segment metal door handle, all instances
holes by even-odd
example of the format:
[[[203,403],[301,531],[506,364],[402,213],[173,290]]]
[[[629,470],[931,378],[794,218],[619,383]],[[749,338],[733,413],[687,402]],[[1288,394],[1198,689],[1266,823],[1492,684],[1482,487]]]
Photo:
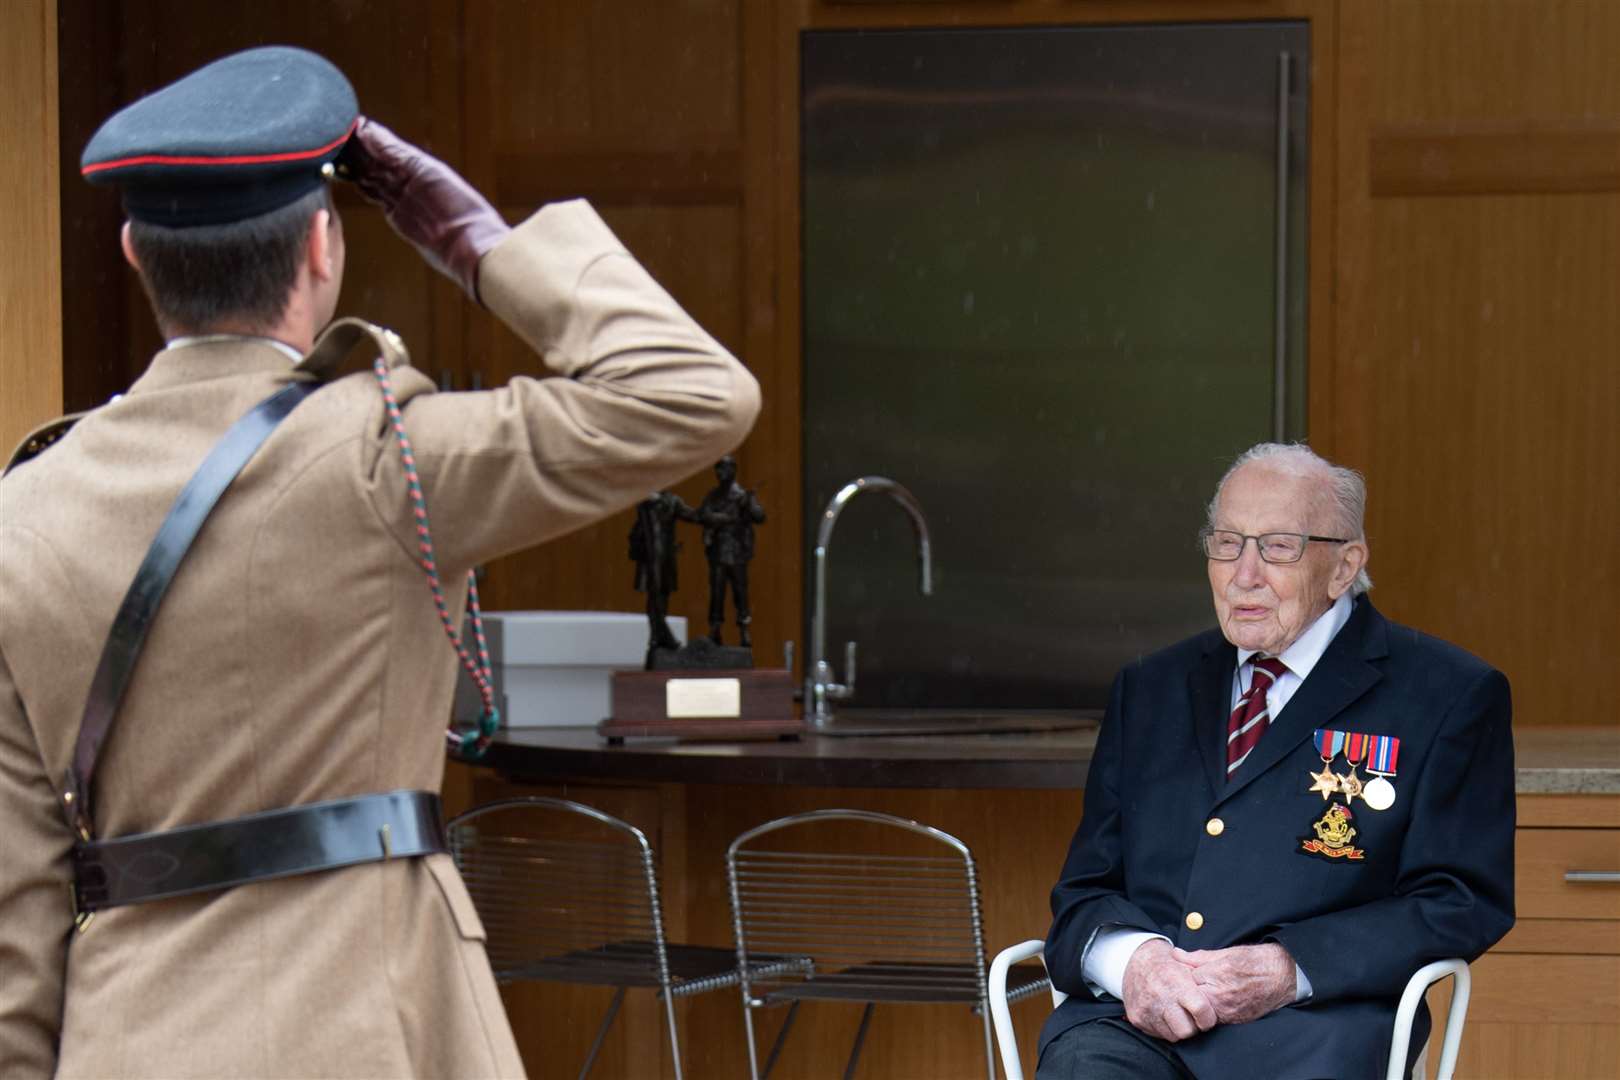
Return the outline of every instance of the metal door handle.
[[[1276,195],[1275,244],[1274,259],[1275,281],[1274,309],[1273,436],[1275,442],[1286,442],[1287,435],[1288,294],[1289,290],[1288,253],[1289,187],[1288,183],[1291,56],[1287,51],[1278,53],[1275,170]]]
[[[1620,871],[1572,870],[1567,870],[1564,874],[1564,881],[1571,883],[1620,883]]]

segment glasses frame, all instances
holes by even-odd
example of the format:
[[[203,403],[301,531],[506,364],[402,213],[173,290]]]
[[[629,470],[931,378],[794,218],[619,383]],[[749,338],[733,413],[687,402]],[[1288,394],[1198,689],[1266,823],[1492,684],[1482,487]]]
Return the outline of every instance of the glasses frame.
[[[1199,532],[1199,547],[1210,561],[1235,562],[1241,559],[1251,539],[1255,542],[1257,553],[1263,562],[1272,565],[1293,565],[1302,560],[1309,542],[1316,542],[1342,544],[1352,542],[1351,538],[1338,538],[1283,531],[1275,531],[1257,535],[1240,533],[1235,530],[1206,528]],[[1294,559],[1284,560],[1271,559],[1265,555],[1262,541],[1266,537],[1290,536],[1302,541],[1298,555]],[[1242,537],[1238,552],[1230,558],[1218,557],[1209,551],[1209,541],[1218,532]]]

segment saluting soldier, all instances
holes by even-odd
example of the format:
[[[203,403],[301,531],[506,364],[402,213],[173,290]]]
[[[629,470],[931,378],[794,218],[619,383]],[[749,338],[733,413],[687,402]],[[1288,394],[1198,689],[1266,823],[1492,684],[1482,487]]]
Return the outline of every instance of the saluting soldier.
[[[87,179],[121,187],[128,218],[120,239],[168,342],[129,390],[58,437],[33,438],[0,481],[0,1069],[7,1076],[516,1076],[522,1069],[483,947],[484,932],[439,832],[436,800],[457,661],[444,625],[461,626],[468,567],[600,520],[734,448],[758,412],[758,387],[746,370],[658,286],[584,201],[547,206],[513,229],[454,170],[359,113],[352,88],[333,65],[306,51],[272,46],[229,56],[124,109],[104,123],[82,154]],[[325,178],[335,167],[381,207],[396,232],[535,349],[537,374],[485,392],[437,393],[391,335],[350,321],[316,345],[338,304],[346,242]],[[205,518],[178,494],[195,477],[218,482],[214,451],[245,416],[258,444]],[[152,540],[176,517],[199,529],[151,620],[119,616],[154,608],[146,570],[171,556]],[[351,343],[385,357],[381,369],[320,382]]]

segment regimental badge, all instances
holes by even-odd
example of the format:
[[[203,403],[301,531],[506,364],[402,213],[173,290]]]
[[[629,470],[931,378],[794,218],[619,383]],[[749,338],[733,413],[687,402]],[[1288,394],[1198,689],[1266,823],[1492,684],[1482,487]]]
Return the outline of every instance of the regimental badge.
[[[1353,846],[1351,842],[1358,833],[1352,824],[1353,814],[1349,806],[1335,802],[1330,805],[1322,817],[1312,825],[1315,836],[1302,838],[1301,852],[1335,861],[1339,860],[1362,861],[1365,857],[1365,850]]]

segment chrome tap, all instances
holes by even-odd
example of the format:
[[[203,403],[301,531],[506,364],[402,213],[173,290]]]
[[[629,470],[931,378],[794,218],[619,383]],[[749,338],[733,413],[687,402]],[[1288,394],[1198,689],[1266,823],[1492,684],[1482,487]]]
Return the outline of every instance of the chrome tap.
[[[847,484],[830,499],[821,517],[813,557],[814,588],[810,654],[808,658],[805,683],[806,723],[813,728],[824,728],[832,720],[831,702],[849,699],[855,691],[855,641],[846,643],[846,682],[840,684],[832,667],[826,658],[826,563],[828,546],[833,529],[845,505],[855,496],[864,492],[884,493],[898,502],[910,517],[916,533],[920,566],[920,593],[925,596],[931,595],[931,544],[928,526],[920,504],[908,489],[894,480],[879,476],[865,476]]]

